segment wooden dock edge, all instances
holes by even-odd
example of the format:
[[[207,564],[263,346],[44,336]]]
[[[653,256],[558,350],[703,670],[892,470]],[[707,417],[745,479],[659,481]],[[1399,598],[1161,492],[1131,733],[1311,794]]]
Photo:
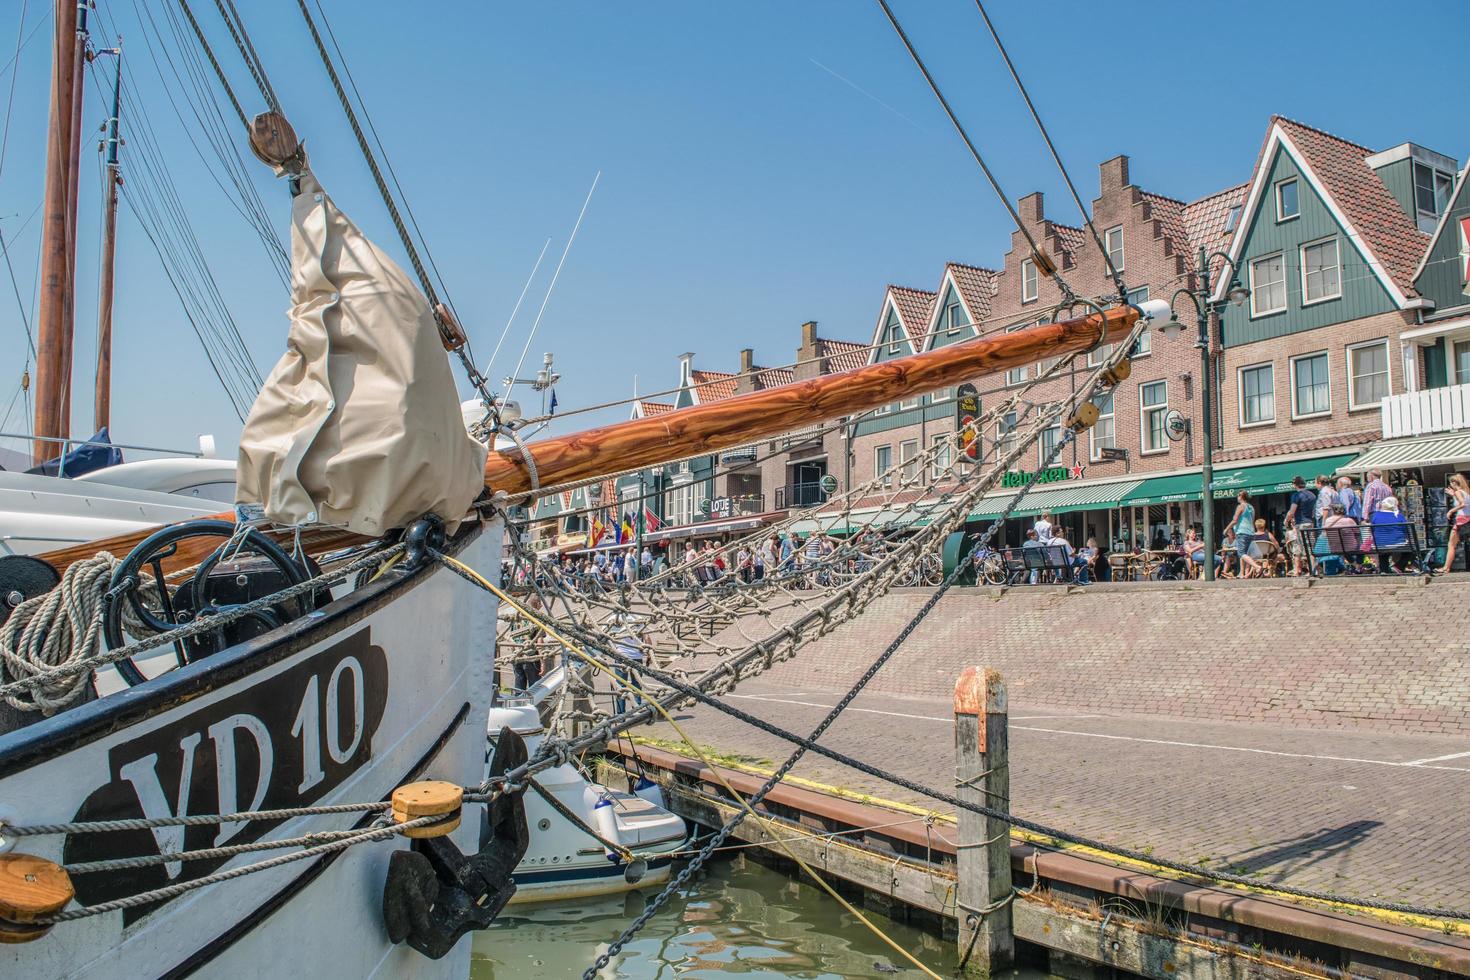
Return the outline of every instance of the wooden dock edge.
[[[1039,844],[1011,842],[1012,872],[1021,895],[1013,905],[1014,937],[1049,954],[1051,972],[1070,977],[1102,976],[1112,969],[1157,980],[1222,980],[1250,977],[1370,977],[1432,980],[1470,975],[1470,938],[1296,903],[1266,895],[1163,877]],[[852,800],[797,785],[781,784],[769,794],[761,812],[793,830],[783,838],[807,863],[861,890],[869,904],[902,918],[908,909],[941,921],[948,936],[955,927],[957,832],[953,821],[925,819],[917,808],[900,810]],[[726,822],[737,810],[711,771],[698,760],[646,745],[635,746],[640,769],[663,786],[671,810],[706,827]],[[628,743],[611,744],[601,763],[604,779],[617,786],[624,778]],[[765,777],[721,766],[719,771],[740,794],[754,793]],[[747,820],[734,836],[757,847],[772,840],[763,827]],[[797,836],[829,834],[862,827],[864,831],[821,840]]]

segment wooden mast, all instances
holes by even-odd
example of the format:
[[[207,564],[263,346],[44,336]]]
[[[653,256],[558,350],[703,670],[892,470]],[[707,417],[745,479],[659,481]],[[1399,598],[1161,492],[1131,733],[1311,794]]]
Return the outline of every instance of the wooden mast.
[[[1120,307],[1101,314],[989,336],[890,361],[704,405],[529,444],[542,486],[610,475],[760,440],[836,417],[861,413],[891,402],[1046,358],[1057,357],[1126,339],[1139,315],[1133,307]],[[58,549],[38,556],[62,572],[72,562],[93,556],[99,549],[123,556],[159,527]],[[516,452],[491,452],[485,468],[487,488],[515,495],[531,491],[529,478]],[[307,529],[301,543],[310,551],[333,549],[364,540],[348,532],[328,526]],[[198,540],[183,543],[164,567],[181,567],[200,560],[216,545]],[[232,511],[209,516],[233,521]]]
[[[858,414],[885,404],[1047,358],[1053,358],[1126,338],[1140,314],[1132,307],[1118,307],[1101,314],[976,339],[926,352],[686,409],[529,444],[540,487],[550,487],[646,467],[697,454],[717,452],[846,415]],[[485,487],[517,496],[533,489],[529,470],[516,450],[490,452],[485,469]]]
[[[119,175],[119,136],[122,59],[121,38],[114,52],[117,70],[106,144],[106,196],[99,293],[97,350],[94,397],[94,432],[99,432],[110,425],[110,388],[115,251],[118,196],[121,179]]]
[[[68,258],[65,327],[62,337],[63,386],[59,394],[60,437],[67,438],[72,434],[70,421],[74,352],[76,297],[77,226],[80,191],[79,171],[84,103],[84,71],[87,59],[87,24],[88,0],[76,0],[76,25],[72,66],[73,74],[71,106],[72,110],[69,154],[67,235]],[[63,444],[56,447],[57,456],[63,454],[68,447]]]
[[[33,433],[38,437],[67,438],[62,405],[69,388],[69,335],[71,331],[70,284],[72,241],[70,233],[71,169],[75,106],[80,101],[77,83],[78,9],[75,0],[55,0],[53,58],[42,227],[40,294],[38,299],[36,393]],[[59,444],[37,440],[33,444],[33,462],[38,465],[57,455]]]

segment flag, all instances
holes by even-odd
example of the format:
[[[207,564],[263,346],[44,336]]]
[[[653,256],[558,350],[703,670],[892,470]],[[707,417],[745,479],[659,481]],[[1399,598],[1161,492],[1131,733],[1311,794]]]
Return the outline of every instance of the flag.
[[[628,543],[635,537],[635,530],[630,515],[624,515],[622,519],[620,543]]]
[[[553,387],[551,393],[549,407],[549,414],[554,416],[558,405],[557,395]]]
[[[645,531],[650,533],[659,530],[662,525],[662,523],[646,502],[643,508],[643,516]]]
[[[608,526],[602,522],[600,518],[594,518],[590,529],[589,548],[595,548],[608,531]]]

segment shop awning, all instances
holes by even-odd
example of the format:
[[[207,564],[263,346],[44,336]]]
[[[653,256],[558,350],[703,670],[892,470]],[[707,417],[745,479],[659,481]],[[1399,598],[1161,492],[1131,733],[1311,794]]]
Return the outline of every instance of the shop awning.
[[[653,543],[680,538],[746,531],[759,527],[767,521],[765,517],[756,516],[722,521],[712,521],[692,524],[646,533],[643,539],[645,543]]]
[[[1470,431],[1379,442],[1338,468],[1340,472],[1363,472],[1370,468],[1399,469],[1438,464],[1449,464],[1470,461]]]
[[[1216,467],[1214,474],[1214,498],[1227,499],[1244,489],[1256,494],[1290,492],[1293,488],[1292,479],[1299,474],[1310,484],[1317,475],[1334,473],[1339,467],[1353,460],[1356,454],[1349,453],[1244,467],[1232,467],[1228,464]]]
[[[799,536],[804,537],[818,531],[824,534],[845,535],[869,529],[908,528],[919,528],[928,525],[933,518],[932,507],[921,503],[910,509],[903,506],[882,509],[866,508],[845,514],[841,511],[822,511],[820,517],[795,521],[790,529]]]
[[[1201,497],[1202,477],[1200,472],[1150,478],[1145,480],[1119,501],[1122,506],[1161,504],[1197,500]]]
[[[1102,483],[1080,483],[1076,485],[1028,492],[1011,516],[1030,516],[1049,511],[1055,514],[1081,510],[1114,507],[1126,495],[1138,487],[1144,481],[1133,480]],[[1014,490],[983,498],[970,515],[971,519],[993,518],[1001,514],[1016,494]]]

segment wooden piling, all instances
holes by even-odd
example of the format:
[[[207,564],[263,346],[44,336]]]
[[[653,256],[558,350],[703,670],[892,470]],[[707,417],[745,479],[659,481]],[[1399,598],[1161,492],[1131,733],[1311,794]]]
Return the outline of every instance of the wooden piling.
[[[1011,900],[1012,894],[1009,823],[962,809],[958,814],[957,877],[958,947],[966,976],[985,976],[1012,966],[1014,956]],[[971,666],[965,669],[956,684],[954,700],[957,796],[1008,814],[1009,799],[1008,744],[1006,690],[999,672]]]

